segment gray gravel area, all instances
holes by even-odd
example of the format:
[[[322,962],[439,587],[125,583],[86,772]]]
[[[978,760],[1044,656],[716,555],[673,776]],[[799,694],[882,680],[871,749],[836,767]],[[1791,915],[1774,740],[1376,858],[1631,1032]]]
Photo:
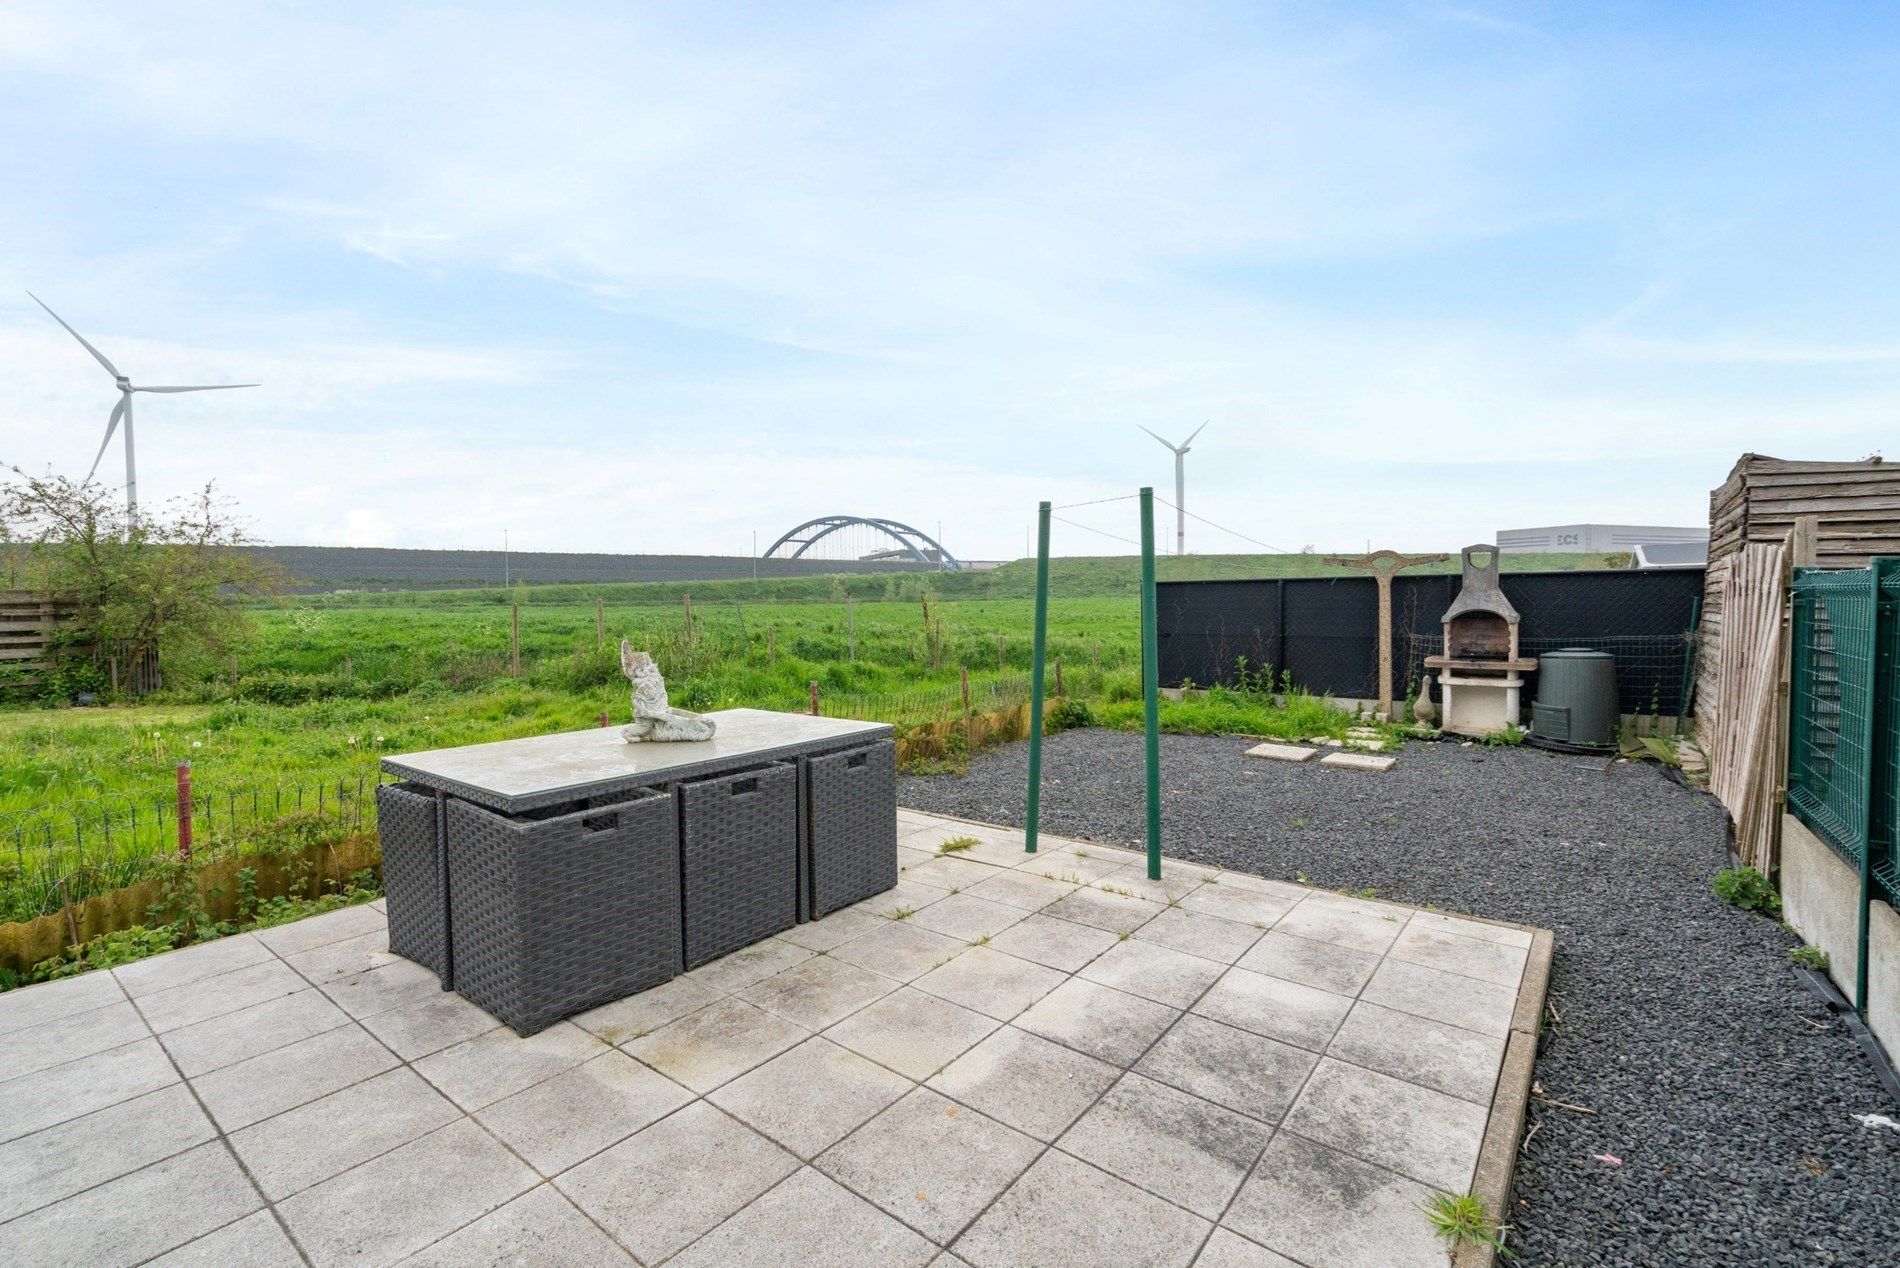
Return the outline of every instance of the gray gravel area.
[[[1708,880],[1725,862],[1726,818],[1713,798],[1675,783],[1653,764],[1615,763],[1534,751],[1413,742],[1390,773],[1369,774],[1243,758],[1248,740],[1171,735],[1163,738],[1164,850],[1170,855],[1333,888],[1375,888],[1381,897],[1547,927],[1557,937],[1549,1005],[1535,1076],[1546,1098],[1594,1111],[1571,1112],[1534,1100],[1514,1188],[1511,1244],[1526,1264],[1862,1265],[1900,1263],[1900,1132],[1856,1122],[1854,1114],[1900,1115],[1854,1040],[1799,981],[1785,953],[1794,940],[1772,919],[1731,910],[1712,896]],[[1051,737],[1044,747],[1044,830],[1138,848],[1143,840],[1141,737],[1085,729]],[[899,792],[902,805],[993,822],[1022,823],[1028,750],[1019,743],[975,757],[966,776],[906,777]]]

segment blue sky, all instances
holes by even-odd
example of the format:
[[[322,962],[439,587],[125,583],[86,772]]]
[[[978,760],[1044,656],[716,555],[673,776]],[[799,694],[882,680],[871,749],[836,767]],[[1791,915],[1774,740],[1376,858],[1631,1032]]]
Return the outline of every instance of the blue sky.
[[[0,458],[83,473],[113,398],[108,380],[22,293],[30,286],[139,380],[263,379],[257,391],[140,399],[140,494],[153,499],[216,478],[270,541],[400,545],[561,549],[740,553],[810,515],[845,511],[935,525],[966,558],[1018,555],[1037,498],[1073,503],[1172,482],[1170,457],[1136,426],[1179,435],[1211,419],[1189,460],[1189,508],[1279,548],[1454,548],[1508,526],[1583,520],[1700,523],[1710,490],[1743,451],[1829,460],[1900,451],[1900,19],[1884,4],[1591,4],[184,4],[9,1],[0,24]],[[1132,510],[1118,503],[1066,514],[1114,535],[1132,534]],[[1063,553],[1122,549],[1107,538],[1059,526]],[[1244,541],[1191,524],[1191,550],[1249,549]]]

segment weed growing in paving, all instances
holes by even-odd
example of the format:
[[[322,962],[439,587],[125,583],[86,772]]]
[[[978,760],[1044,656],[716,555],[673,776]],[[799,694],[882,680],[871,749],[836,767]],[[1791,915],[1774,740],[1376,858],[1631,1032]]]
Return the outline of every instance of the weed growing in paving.
[[[1724,870],[1716,874],[1712,881],[1712,887],[1716,895],[1730,905],[1745,911],[1761,911],[1771,915],[1780,912],[1781,901],[1771,882],[1757,870],[1746,866]]]
[[[938,848],[938,854],[952,854],[968,850],[976,846],[980,843],[977,838],[970,836],[958,836],[947,840],[941,843]]]
[[[1829,967],[1830,961],[1828,954],[1820,948],[1810,945],[1798,945],[1788,949],[1789,958],[1799,967],[1824,973]]]
[[[1505,1247],[1502,1238],[1504,1227],[1489,1216],[1480,1200],[1471,1193],[1459,1194],[1437,1193],[1421,1205],[1436,1234],[1455,1248],[1469,1244],[1488,1246],[1506,1258],[1515,1260],[1516,1256]]]

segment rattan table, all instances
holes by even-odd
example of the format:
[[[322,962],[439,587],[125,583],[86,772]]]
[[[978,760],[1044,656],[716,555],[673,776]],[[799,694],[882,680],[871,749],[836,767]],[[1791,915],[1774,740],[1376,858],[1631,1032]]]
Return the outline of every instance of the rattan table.
[[[704,742],[629,744],[611,727],[387,757],[382,768],[401,781],[378,788],[378,801],[391,950],[437,971],[445,989],[456,989],[526,1035],[579,1011],[658,985],[681,971],[896,885],[894,745],[887,725],[749,709],[713,712],[718,734]]]

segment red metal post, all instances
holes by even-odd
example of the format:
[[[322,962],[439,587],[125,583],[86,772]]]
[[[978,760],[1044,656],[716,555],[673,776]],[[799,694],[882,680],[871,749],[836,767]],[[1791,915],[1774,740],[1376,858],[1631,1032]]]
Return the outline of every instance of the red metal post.
[[[820,704],[819,683],[814,679],[810,684],[810,704],[809,711],[811,715],[816,716],[820,714]]]
[[[176,769],[177,818],[178,830],[178,849],[181,860],[189,860],[192,852],[192,794],[190,762],[180,762]]]

